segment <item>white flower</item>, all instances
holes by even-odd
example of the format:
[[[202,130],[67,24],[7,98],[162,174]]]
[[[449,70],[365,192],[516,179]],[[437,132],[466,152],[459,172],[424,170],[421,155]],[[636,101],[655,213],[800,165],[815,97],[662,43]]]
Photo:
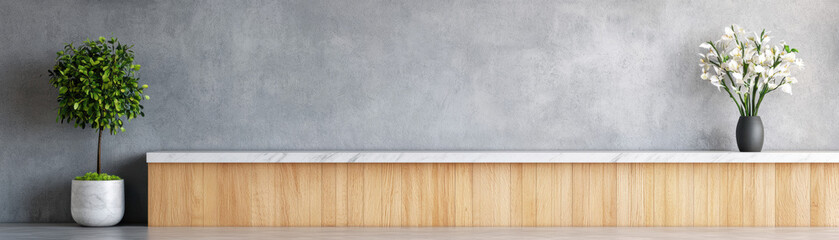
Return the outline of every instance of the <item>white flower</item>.
[[[741,56],[740,55],[740,49],[736,48],[734,49],[732,49],[728,54],[733,57]]]
[[[710,81],[712,85],[716,86],[718,89],[718,91],[722,91],[721,90],[722,85],[720,83],[720,78],[716,75],[714,75],[710,77]]]
[[[794,62],[796,60],[795,55],[795,53],[785,53],[784,55],[783,53],[782,59],[787,62]]]
[[[734,33],[731,27],[728,27],[724,29],[725,33],[721,38],[720,40],[723,42],[727,42],[733,40],[734,38]]]
[[[736,72],[740,69],[740,67],[737,61],[729,60],[727,64],[725,65],[728,70]]]
[[[792,95],[792,91],[791,86],[790,84],[784,84],[780,86],[781,91],[782,91],[791,95]]]
[[[745,83],[741,74],[737,73],[731,75],[734,79],[735,84],[741,85]]]
[[[745,34],[745,29],[744,29],[741,27],[735,24],[732,27],[736,29],[738,35],[739,34]]]
[[[711,64],[708,63],[710,62],[705,60],[707,59],[702,58],[701,57],[699,66],[702,68],[703,72],[707,71],[711,68]]]
[[[789,67],[789,63],[782,65],[777,68],[772,69],[776,71],[777,74],[772,76],[786,77],[790,76],[791,73]]]
[[[772,60],[774,57],[774,53],[771,48],[769,48],[763,51],[765,52],[762,54],[766,59],[767,60]]]
[[[804,68],[804,64],[802,60],[800,59],[796,59],[794,62],[795,65],[801,70],[805,69]]]
[[[738,25],[730,25],[724,29],[724,34],[717,41],[700,43],[699,47],[705,50],[699,52],[700,57],[701,79],[708,81],[719,90],[724,88],[730,93],[736,93],[741,104],[745,104],[743,99],[747,99],[757,91],[775,90],[779,88],[784,92],[792,94],[791,85],[797,83],[797,79],[791,76],[791,67],[795,65],[802,70],[804,66],[803,60],[797,58],[796,52],[786,52],[789,47],[785,41],[781,41],[777,44],[769,44],[772,37],[769,31],[759,32],[747,32]],[[745,114],[754,114],[752,111]],[[729,84],[725,84],[727,80]]]
[[[760,54],[759,56],[758,54],[757,62],[755,63],[759,64],[763,64],[766,60],[767,59],[765,55],[766,54]]]
[[[720,37],[722,38],[714,42],[714,47],[719,50],[719,49],[723,49],[723,50],[729,47],[729,43],[731,42],[731,38],[727,40],[722,37]]]

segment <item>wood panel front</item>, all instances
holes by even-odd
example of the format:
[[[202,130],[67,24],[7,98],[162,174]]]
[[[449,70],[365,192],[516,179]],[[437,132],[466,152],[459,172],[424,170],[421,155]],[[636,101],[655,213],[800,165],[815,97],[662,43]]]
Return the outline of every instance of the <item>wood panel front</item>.
[[[405,163],[337,163],[195,163],[151,163],[149,167],[149,226],[501,226],[839,226],[839,164],[667,163],[607,164],[593,163],[555,164],[549,163]]]

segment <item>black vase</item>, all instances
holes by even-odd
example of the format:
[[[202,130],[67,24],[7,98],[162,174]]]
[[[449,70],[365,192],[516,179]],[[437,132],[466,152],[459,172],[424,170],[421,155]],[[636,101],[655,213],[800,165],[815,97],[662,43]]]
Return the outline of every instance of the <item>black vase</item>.
[[[740,116],[736,129],[736,138],[738,147],[741,152],[761,152],[764,140],[764,134],[763,125],[760,116]]]

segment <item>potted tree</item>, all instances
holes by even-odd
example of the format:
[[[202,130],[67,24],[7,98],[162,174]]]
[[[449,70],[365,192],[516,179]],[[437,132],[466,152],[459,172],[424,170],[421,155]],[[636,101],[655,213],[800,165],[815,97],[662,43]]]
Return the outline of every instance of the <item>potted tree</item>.
[[[72,182],[71,203],[71,213],[74,220],[82,226],[113,226],[122,219],[124,212],[124,184],[121,178],[101,172],[101,150],[102,132],[106,131],[113,135],[121,131],[125,131],[123,120],[129,121],[134,118],[144,116],[143,107],[139,101],[150,98],[142,93],[148,85],[139,85],[137,74],[141,66],[133,64],[134,54],[129,45],[123,45],[115,38],[108,39],[101,37],[96,41],[87,40],[77,47],[72,44],[67,44],[62,51],[57,52],[57,62],[49,73],[51,84],[58,89],[58,115],[56,121],[73,123],[74,127],[91,128],[98,132],[96,173],[89,172],[83,176],[76,177]]]

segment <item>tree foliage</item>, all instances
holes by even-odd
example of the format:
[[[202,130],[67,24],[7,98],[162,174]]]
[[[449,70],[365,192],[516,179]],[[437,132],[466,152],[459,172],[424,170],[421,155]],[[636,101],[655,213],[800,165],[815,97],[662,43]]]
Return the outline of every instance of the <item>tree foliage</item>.
[[[59,104],[57,121],[66,122],[73,122],[75,127],[90,127],[99,130],[108,129],[112,135],[120,131],[125,131],[123,119],[129,121],[140,116],[144,116],[143,107],[140,103],[143,98],[150,99],[142,93],[148,86],[139,84],[138,72],[141,66],[133,64],[134,58],[133,45],[123,45],[115,38],[108,39],[101,37],[96,41],[86,40],[79,46],[75,46],[71,43],[66,45],[63,51],[57,52],[57,61],[53,69],[49,71],[51,84],[59,90],[58,100]]]

